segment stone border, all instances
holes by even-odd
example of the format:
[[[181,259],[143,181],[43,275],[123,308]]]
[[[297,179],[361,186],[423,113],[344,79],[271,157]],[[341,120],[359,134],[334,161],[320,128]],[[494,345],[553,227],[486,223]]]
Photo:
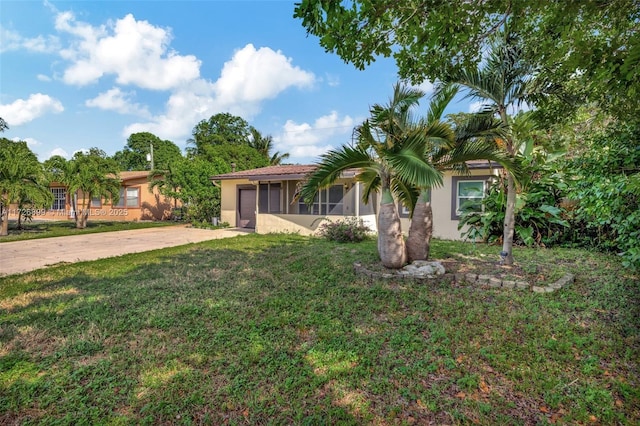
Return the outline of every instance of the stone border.
[[[499,278],[488,275],[469,273],[446,273],[442,275],[434,277],[426,276],[415,276],[403,274],[399,274],[395,272],[380,272],[372,271],[363,266],[361,262],[354,262],[354,271],[358,274],[373,278],[408,280],[412,280],[421,282],[435,280],[456,283],[465,283],[486,288],[501,288],[511,290],[525,290],[529,289],[536,293],[550,293],[560,289],[575,281],[575,275],[568,273],[555,282],[545,286],[540,286],[532,285],[525,281],[503,280]]]

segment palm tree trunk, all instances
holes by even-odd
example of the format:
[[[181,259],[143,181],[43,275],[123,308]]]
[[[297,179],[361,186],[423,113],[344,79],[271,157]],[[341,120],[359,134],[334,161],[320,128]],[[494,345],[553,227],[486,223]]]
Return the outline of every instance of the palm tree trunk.
[[[412,262],[416,260],[425,260],[429,259],[430,243],[433,231],[433,224],[432,209],[429,200],[429,191],[422,189],[418,201],[415,206],[412,218],[410,223],[410,227],[406,244],[407,249],[408,261]]]
[[[406,249],[403,234],[402,236],[401,224],[396,205],[389,189],[385,188],[382,192],[382,197],[378,219],[378,250],[381,261],[384,266],[391,269],[400,269],[406,262]]]
[[[7,207],[3,206],[0,206],[0,236],[4,236],[8,235],[8,215],[9,211]],[[7,205],[8,207],[8,202]]]
[[[501,256],[503,257],[503,264],[507,265],[511,265],[514,263],[513,252],[513,244],[515,225],[515,215],[516,193],[514,179],[510,172],[507,175],[507,201],[505,213],[503,236],[503,244]]]

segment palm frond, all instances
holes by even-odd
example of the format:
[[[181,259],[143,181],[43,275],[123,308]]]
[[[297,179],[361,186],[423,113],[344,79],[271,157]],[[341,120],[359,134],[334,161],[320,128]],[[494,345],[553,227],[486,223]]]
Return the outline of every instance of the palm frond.
[[[348,169],[370,167],[374,161],[367,151],[359,147],[342,146],[342,147],[328,152],[321,157],[321,161],[317,164],[317,168],[307,178],[299,194],[299,198],[310,204],[312,203],[315,196],[318,191],[331,185],[340,177],[341,173]]]
[[[413,214],[414,208],[420,193],[420,189],[416,186],[404,180],[397,178],[393,178],[391,182],[391,189],[392,193],[396,195],[397,200],[410,210],[410,216],[414,215]]]

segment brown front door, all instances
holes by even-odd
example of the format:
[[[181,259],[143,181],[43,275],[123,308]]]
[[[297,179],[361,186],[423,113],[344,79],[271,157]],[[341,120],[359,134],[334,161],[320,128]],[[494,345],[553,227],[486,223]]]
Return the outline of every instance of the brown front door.
[[[238,204],[239,220],[238,227],[243,228],[255,228],[256,218],[256,189],[239,189],[239,206]]]

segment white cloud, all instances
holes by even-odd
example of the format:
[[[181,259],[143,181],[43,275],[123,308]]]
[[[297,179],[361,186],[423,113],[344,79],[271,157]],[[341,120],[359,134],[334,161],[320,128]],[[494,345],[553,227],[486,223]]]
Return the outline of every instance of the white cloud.
[[[485,102],[481,101],[477,101],[469,104],[469,112],[472,113],[479,112],[487,105]]]
[[[28,138],[30,137],[24,138],[15,137],[11,140],[18,142],[18,141],[22,141],[26,142],[28,147],[32,149],[37,146],[43,145],[40,142],[33,138]]]
[[[52,81],[51,77],[47,76],[43,74],[38,74],[36,77],[39,81],[48,82]]]
[[[65,111],[60,101],[47,95],[38,93],[30,95],[27,100],[19,99],[9,104],[0,105],[0,116],[11,126],[18,126],[29,122],[49,112],[58,113]]]
[[[305,123],[297,123],[289,119],[284,125],[282,134],[273,137],[277,151],[290,153],[290,161],[295,162],[301,160],[305,161],[323,154],[334,147],[349,142],[356,121],[347,115],[341,118],[336,111],[332,112],[315,120],[313,124]]]
[[[313,74],[291,65],[291,59],[284,56],[281,51],[275,51],[267,47],[256,49],[252,44],[248,44],[243,48],[236,51],[232,59],[224,64],[220,77],[215,84],[216,99],[223,104],[229,104],[249,102],[257,102],[275,97],[281,92],[292,86],[300,88],[309,87],[313,84],[315,78]]]
[[[147,117],[150,115],[147,109],[139,104],[132,102],[131,98],[135,96],[135,92],[122,92],[119,88],[115,87],[105,92],[101,93],[95,98],[87,100],[84,104],[90,107],[94,107],[105,110],[115,111],[121,114],[132,114]]]
[[[72,12],[57,13],[55,26],[58,31],[67,33],[76,37],[75,42],[69,47],[61,51],[61,56],[72,63],[64,72],[63,79],[66,83],[81,86],[95,82],[108,73],[115,75],[118,84],[126,85],[131,84],[139,87],[156,90],[166,90],[178,87],[198,78],[200,74],[200,62],[194,55],[181,55],[168,48],[172,38],[171,30],[154,26],[146,21],[137,21],[131,13],[122,18],[97,27],[76,20]]]
[[[326,77],[327,84],[331,87],[338,87],[340,84],[340,77],[336,75],[328,74],[327,72]]]
[[[58,155],[65,158],[69,159],[70,157],[68,153],[63,149],[58,147],[58,148],[53,149],[49,154],[47,158],[49,158],[53,156]]]
[[[312,86],[315,81],[315,75],[290,64],[292,60],[279,51],[275,51],[267,47],[256,49],[251,43],[236,52],[233,57],[224,64],[220,77],[213,83],[203,79],[197,79],[182,87],[174,90],[167,102],[164,113],[154,117],[147,122],[131,124],[124,129],[123,136],[128,137],[131,133],[149,131],[161,137],[174,140],[188,137],[196,122],[220,112],[228,112],[249,120],[260,111],[264,101],[275,97],[285,90],[291,87],[303,88]]]
[[[421,90],[427,95],[430,95],[434,90],[434,84],[428,80],[424,80],[422,83],[417,86],[416,87]]]
[[[15,31],[4,28],[0,25],[0,53],[9,51],[24,50],[40,53],[50,53],[58,50],[60,46],[58,38],[54,36],[45,37],[40,35],[36,37],[30,38],[24,37]]]

